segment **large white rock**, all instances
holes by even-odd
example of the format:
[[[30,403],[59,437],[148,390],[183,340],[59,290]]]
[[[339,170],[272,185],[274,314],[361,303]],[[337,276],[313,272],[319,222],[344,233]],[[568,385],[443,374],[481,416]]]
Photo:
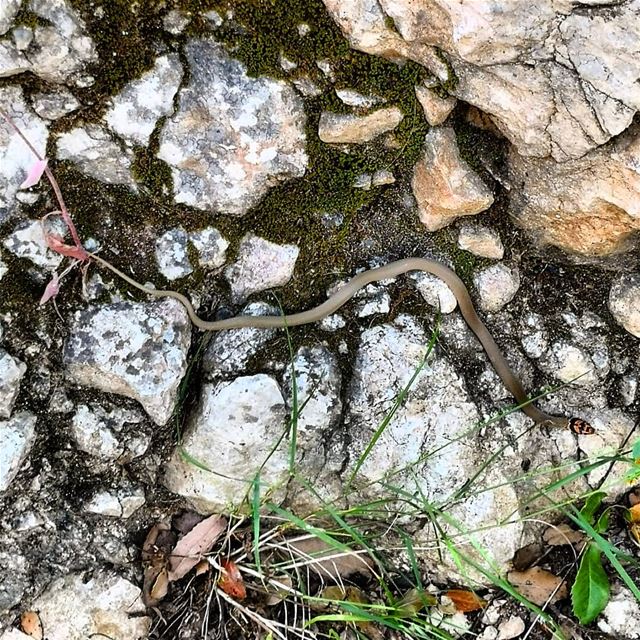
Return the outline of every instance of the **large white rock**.
[[[235,302],[244,302],[251,294],[286,284],[292,277],[299,251],[298,247],[294,245],[279,245],[249,233],[241,241],[236,262],[225,269],[225,276],[231,285],[232,297]]]
[[[258,202],[270,187],[289,178],[303,176],[307,163],[304,128],[305,118],[302,101],[288,84],[267,78],[250,78],[242,64],[228,56],[223,47],[211,40],[191,40],[185,48],[190,74],[190,83],[180,91],[178,112],[168,119],[161,133],[158,156],[171,166],[177,202],[207,210],[211,209],[235,215],[243,215]]]
[[[288,440],[284,439],[276,450],[272,451],[286,427],[286,410],[281,391],[273,378],[262,373],[216,384],[205,384],[202,389],[199,407],[193,415],[181,447],[174,452],[165,470],[164,483],[170,490],[186,498],[201,512],[208,513],[240,508],[258,472],[262,491],[275,490],[274,496],[281,495],[283,486],[289,475]]]
[[[122,640],[142,640],[147,637],[150,626],[150,618],[144,615],[146,609],[141,598],[141,591],[137,586],[115,574],[104,572],[97,572],[92,575],[72,574],[54,581],[48,588],[34,603],[34,609],[38,612],[48,640],[85,640],[90,637],[105,636]]]
[[[107,306],[90,308],[75,315],[64,350],[64,361],[68,378],[78,384],[129,397],[139,401],[155,423],[164,425],[171,415],[177,396],[178,386],[186,370],[191,327],[186,311],[180,303],[170,298],[150,303],[118,303]]]

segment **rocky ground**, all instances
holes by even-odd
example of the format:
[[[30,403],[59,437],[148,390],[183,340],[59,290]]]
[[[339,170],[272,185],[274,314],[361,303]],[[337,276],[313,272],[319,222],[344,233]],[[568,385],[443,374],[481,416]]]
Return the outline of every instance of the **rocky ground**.
[[[637,550],[625,522],[632,459],[619,459],[637,437],[640,318],[640,276],[637,247],[640,141],[634,115],[640,104],[640,3],[378,2],[211,0],[171,1],[0,0],[0,109],[10,117],[0,127],[0,639],[25,638],[24,612],[37,611],[46,638],[267,637],[258,621],[223,598],[211,574],[174,588],[149,609],[149,574],[141,553],[152,525],[193,518],[222,513],[238,524],[231,556],[250,569],[252,527],[239,516],[262,506],[267,530],[277,507],[302,516],[333,506],[356,509],[390,565],[401,597],[409,566],[402,534],[411,538],[424,581],[439,598],[450,586],[475,584],[487,602],[469,612],[441,603],[428,620],[455,636],[497,639],[551,637],[539,616],[498,590],[481,570],[488,550],[496,575],[542,569],[560,580],[552,594],[524,594],[554,618],[567,638],[639,638],[640,606],[609,565],[612,594],[603,614],[585,626],[571,616],[567,586],[576,574],[575,555],[542,537],[550,522],[563,519],[557,502],[576,501],[600,488],[615,514],[606,538],[629,555],[631,580],[637,580]],[[435,276],[416,273],[370,284],[335,313],[312,325],[282,329],[197,330],[177,299],[149,297],[93,260],[80,265],[51,247],[51,237],[67,232],[57,199],[44,178],[34,187],[23,184],[36,159],[15,128],[49,161],[83,245],[143,285],[185,293],[204,319],[293,313],[317,306],[354,274],[402,258],[422,255],[455,269],[513,369],[549,414],[582,417],[598,430],[591,437],[541,428],[519,410],[461,316],[453,292]],[[442,532],[463,531],[460,543],[477,566],[462,566],[442,543]],[[254,593],[245,608],[283,621],[288,604],[257,605]],[[327,627],[299,628],[288,620],[283,637],[328,637]],[[361,575],[352,580],[381,599],[380,587]],[[368,637],[423,637],[370,628]],[[52,280],[59,294],[41,305],[43,293]]]

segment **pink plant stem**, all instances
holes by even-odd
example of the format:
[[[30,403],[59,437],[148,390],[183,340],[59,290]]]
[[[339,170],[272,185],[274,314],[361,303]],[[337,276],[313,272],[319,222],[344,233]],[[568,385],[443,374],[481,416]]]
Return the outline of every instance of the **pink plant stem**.
[[[59,204],[62,217],[68,228],[75,245],[82,253],[86,254],[86,260],[89,257],[81,242],[75,226],[67,209],[59,185],[48,165],[45,168],[45,173],[53,189]],[[4,119],[25,143],[38,160],[42,161],[44,160],[32,144],[26,137],[11,118],[4,110],[0,109],[0,114]]]

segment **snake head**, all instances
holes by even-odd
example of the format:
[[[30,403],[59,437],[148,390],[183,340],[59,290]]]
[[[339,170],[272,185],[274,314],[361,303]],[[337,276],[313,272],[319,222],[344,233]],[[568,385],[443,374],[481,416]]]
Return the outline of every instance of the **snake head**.
[[[568,421],[568,428],[573,432],[579,435],[589,435],[595,433],[595,428],[590,425],[589,423],[582,419],[578,418],[570,418]]]

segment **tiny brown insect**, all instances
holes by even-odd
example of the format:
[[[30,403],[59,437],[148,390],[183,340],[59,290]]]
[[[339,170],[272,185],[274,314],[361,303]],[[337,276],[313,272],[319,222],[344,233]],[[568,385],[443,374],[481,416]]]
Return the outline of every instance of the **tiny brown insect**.
[[[582,419],[578,418],[570,418],[568,426],[570,430],[579,435],[589,435],[595,433],[595,429],[589,423]]]

